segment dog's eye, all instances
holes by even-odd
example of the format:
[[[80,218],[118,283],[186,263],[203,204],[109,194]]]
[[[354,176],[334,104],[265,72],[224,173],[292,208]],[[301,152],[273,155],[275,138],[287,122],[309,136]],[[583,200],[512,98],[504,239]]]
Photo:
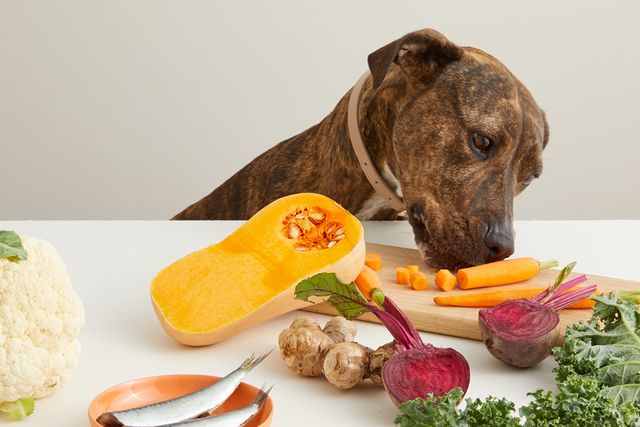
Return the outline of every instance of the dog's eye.
[[[470,142],[472,146],[478,153],[486,158],[489,151],[493,146],[493,142],[490,138],[475,132],[471,134]]]
[[[531,175],[521,183],[521,188],[524,189],[528,187],[535,178],[536,180],[539,176],[539,174],[533,174]]]

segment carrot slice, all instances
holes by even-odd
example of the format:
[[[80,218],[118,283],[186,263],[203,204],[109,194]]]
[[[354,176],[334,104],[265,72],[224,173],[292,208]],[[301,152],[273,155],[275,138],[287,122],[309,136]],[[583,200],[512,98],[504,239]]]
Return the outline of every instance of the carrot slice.
[[[418,265],[406,265],[405,268],[407,268],[409,271],[410,275],[412,275],[420,271]]]
[[[456,277],[449,270],[445,269],[439,270],[434,279],[435,283],[441,290],[446,292],[451,290],[455,287],[456,281]]]
[[[382,262],[381,255],[376,253],[367,253],[366,256],[365,260],[365,264],[375,271],[380,271],[382,268]]]
[[[557,266],[557,261],[540,262],[532,258],[515,258],[517,259],[504,260],[462,269],[458,270],[457,275],[458,286],[462,289],[469,289],[509,284],[515,283],[529,279],[537,275],[540,270]]]
[[[396,270],[396,282],[401,285],[408,285],[410,282],[410,275],[411,277],[409,270],[405,267],[397,267]]]
[[[375,288],[382,288],[381,282],[376,272],[372,269],[366,265],[364,265],[359,275],[355,278],[355,283],[363,295],[369,300],[371,300],[371,294]]]
[[[429,284],[429,283],[428,279],[424,273],[420,272],[417,272],[413,274],[412,273],[410,281],[411,287],[415,290],[424,290],[428,288]]]

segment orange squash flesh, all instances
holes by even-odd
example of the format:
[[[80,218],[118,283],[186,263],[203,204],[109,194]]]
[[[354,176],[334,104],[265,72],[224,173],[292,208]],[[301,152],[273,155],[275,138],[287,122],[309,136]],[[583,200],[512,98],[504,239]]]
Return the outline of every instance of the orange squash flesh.
[[[161,270],[151,283],[151,295],[154,308],[165,330],[179,342],[190,345],[209,345],[220,341],[242,330],[289,311],[309,305],[294,298],[294,287],[302,280],[321,272],[334,272],[343,283],[352,282],[363,267],[365,254],[364,235],[360,221],[328,197],[311,193],[303,193],[285,197],[272,202],[221,242],[187,255]]]

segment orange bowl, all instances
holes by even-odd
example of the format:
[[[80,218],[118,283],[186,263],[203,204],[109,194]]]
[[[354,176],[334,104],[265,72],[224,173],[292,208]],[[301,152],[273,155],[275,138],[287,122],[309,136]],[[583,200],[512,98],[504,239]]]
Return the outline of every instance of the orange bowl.
[[[88,408],[88,415],[91,427],[103,427],[95,421],[102,413],[128,409],[175,398],[201,389],[218,381],[221,377],[202,375],[163,375],[132,380],[112,387],[103,391],[93,399]],[[214,412],[214,414],[225,412],[241,408],[250,404],[258,396],[259,389],[248,384],[242,382],[234,393],[218,408]],[[267,427],[271,424],[273,409],[272,399],[268,397],[261,411],[247,423],[245,427]]]

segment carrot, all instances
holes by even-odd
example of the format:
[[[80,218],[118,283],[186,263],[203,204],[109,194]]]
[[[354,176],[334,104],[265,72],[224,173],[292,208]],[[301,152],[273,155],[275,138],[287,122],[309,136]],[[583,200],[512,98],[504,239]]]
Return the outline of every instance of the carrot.
[[[523,298],[528,299],[532,298],[544,291],[547,287],[532,287],[530,288],[510,289],[488,290],[483,290],[475,292],[467,292],[460,294],[434,297],[434,302],[438,305],[447,306],[470,307],[492,307],[502,303],[508,300],[519,299]],[[566,307],[569,308],[592,308],[595,302],[587,298]],[[575,287],[565,291],[568,292],[575,289]]]
[[[371,295],[375,288],[382,288],[381,282],[376,272],[372,269],[366,265],[364,265],[359,275],[355,278],[355,283],[363,295],[369,300],[371,300]]]
[[[410,274],[411,275],[412,275],[420,271],[418,265],[406,265],[405,268],[407,268]]]
[[[441,290],[446,292],[451,290],[455,287],[456,281],[456,277],[450,271],[445,269],[440,269],[435,277],[435,283]]]
[[[460,289],[469,289],[509,284],[515,283],[529,279],[537,275],[540,270],[557,266],[557,261],[540,262],[532,258],[516,258],[518,259],[504,260],[485,264],[458,270],[457,275],[457,279]]]
[[[595,305],[595,301],[589,298],[587,298],[577,302],[566,307],[568,309],[580,309],[593,308]]]
[[[396,270],[396,282],[401,285],[408,285],[410,282],[410,276],[409,270],[405,267],[397,267]]]
[[[381,255],[376,253],[367,253],[366,256],[365,260],[365,264],[375,271],[380,271],[382,268],[382,262]]]
[[[420,272],[417,272],[413,274],[412,273],[410,281],[411,287],[415,290],[424,290],[428,288],[429,284],[429,283],[428,279],[424,273]]]
[[[593,308],[595,305],[595,301],[590,298],[586,298],[584,299],[579,301],[573,304],[566,307],[566,308],[571,309],[578,309]],[[595,295],[601,295],[602,293],[601,291],[597,291],[592,294]]]
[[[468,292],[454,295],[438,296],[434,297],[434,302],[438,305],[466,307],[492,307],[508,300],[523,298],[531,298],[537,295],[547,287],[536,287],[538,288],[514,289],[486,290],[475,292]]]

